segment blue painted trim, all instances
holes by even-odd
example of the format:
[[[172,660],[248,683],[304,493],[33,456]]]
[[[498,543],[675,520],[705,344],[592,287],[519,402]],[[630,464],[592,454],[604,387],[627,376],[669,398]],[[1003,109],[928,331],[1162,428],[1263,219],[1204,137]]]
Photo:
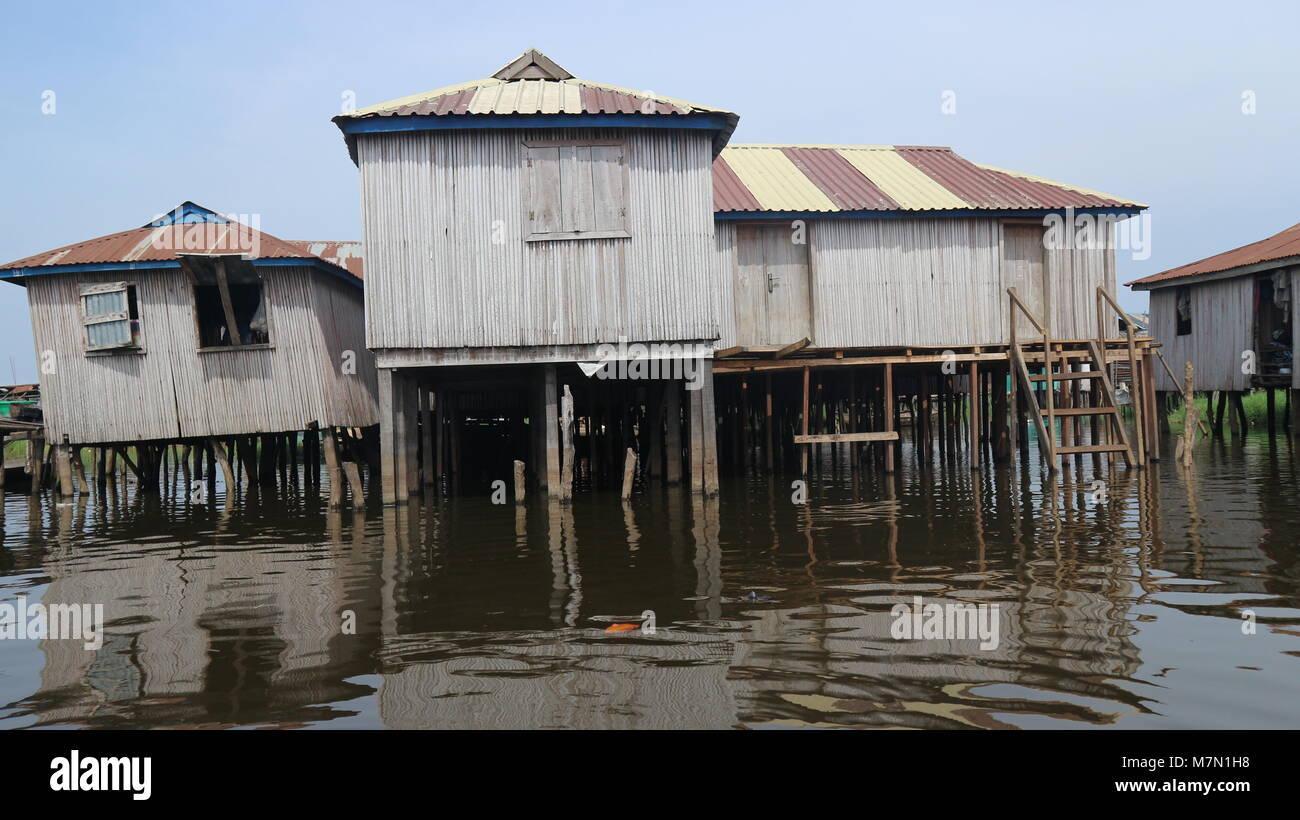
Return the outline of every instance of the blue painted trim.
[[[21,280],[32,276],[90,272],[124,272],[148,270],[180,270],[180,262],[173,260],[159,261],[95,263],[47,266],[18,269],[0,270],[0,280]],[[360,289],[364,289],[363,281],[347,271],[318,258],[284,258],[254,259],[249,261],[254,267],[306,267],[316,269],[345,281]]]
[[[175,224],[226,223],[230,220],[208,209],[198,205],[190,201],[186,201],[169,213],[144,226],[152,228]]]
[[[678,115],[605,114],[507,115],[484,114],[380,116],[353,119],[340,117],[335,120],[345,135],[379,133],[455,129],[580,128],[587,127],[627,127],[727,131],[733,126],[725,115],[698,113]]]
[[[901,210],[875,211],[869,210],[822,212],[785,212],[767,211],[715,212],[714,219],[722,221],[789,220],[852,219],[945,218],[963,217],[1022,218],[1044,217],[1053,214],[1065,214],[1065,208],[1052,209],[991,210],[981,209],[929,210]],[[1093,207],[1072,209],[1074,214],[1111,215],[1135,215],[1146,209],[1135,207]]]

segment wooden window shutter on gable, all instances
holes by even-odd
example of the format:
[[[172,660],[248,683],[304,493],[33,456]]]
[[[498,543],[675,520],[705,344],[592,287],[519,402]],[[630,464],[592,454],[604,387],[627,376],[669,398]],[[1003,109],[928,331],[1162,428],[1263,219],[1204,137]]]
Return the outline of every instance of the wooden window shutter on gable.
[[[623,144],[557,144],[527,146],[529,240],[628,237],[627,202]]]

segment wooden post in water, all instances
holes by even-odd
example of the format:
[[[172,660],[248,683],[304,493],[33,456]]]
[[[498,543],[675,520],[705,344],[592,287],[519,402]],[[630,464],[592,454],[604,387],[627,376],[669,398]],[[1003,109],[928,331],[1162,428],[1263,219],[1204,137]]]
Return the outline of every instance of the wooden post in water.
[[[719,491],[717,434],[713,369],[713,359],[703,358],[698,365],[701,382],[696,392],[702,394],[701,399],[703,446],[703,490],[706,497],[716,497]]]
[[[544,415],[542,419],[544,430],[546,469],[546,482],[548,497],[554,499],[560,499],[562,494],[561,481],[560,446],[557,426],[559,413],[559,406],[556,365],[544,365],[543,394]]]
[[[328,505],[328,509],[336,509],[342,507],[344,498],[343,479],[340,467],[340,457],[336,433],[333,428],[325,428],[323,432],[323,445],[330,484]]]
[[[623,475],[622,492],[621,496],[623,500],[628,500],[631,496],[633,488],[637,461],[637,457],[635,452],[630,446],[626,451]]]
[[[563,449],[560,478],[562,504],[571,502],[573,493],[575,449],[574,440],[574,399],[568,384],[564,384],[561,405],[561,424],[560,431]]]
[[[886,363],[884,367],[884,382],[883,409],[885,432],[895,432],[895,415],[896,409],[894,392],[893,371],[893,363]],[[895,440],[891,439],[886,442],[885,451],[885,473],[893,473],[895,469],[896,449]]]
[[[665,477],[667,486],[679,486],[682,479],[682,428],[681,397],[682,383],[676,379],[666,383],[665,410],[666,433],[665,435],[666,461]]]
[[[27,471],[30,477],[30,495],[39,495],[42,477],[41,472],[44,460],[45,441],[40,437],[29,437],[27,444]]]
[[[804,366],[802,370],[803,378],[801,434],[805,436],[809,435],[810,395],[810,367]],[[808,470],[810,444],[800,444],[801,475],[807,476]]]
[[[970,361],[969,372],[969,390],[970,394],[969,413],[969,450],[970,470],[975,471],[981,469],[980,432],[982,426],[979,367],[977,358]],[[980,349],[976,348],[977,354]]]
[[[67,444],[57,444],[56,449],[56,465],[59,481],[59,491],[62,496],[69,498],[74,495],[72,464],[72,448]]]
[[[236,493],[238,486],[236,482],[233,469],[226,450],[220,439],[213,437],[210,441],[214,458],[222,471],[225,483],[227,500],[232,499]]]
[[[1265,387],[1266,401],[1266,417],[1267,431],[1271,439],[1275,435],[1276,429],[1276,417],[1275,392],[1272,387]]]
[[[514,500],[516,505],[524,505],[526,501],[525,463],[517,459],[513,461],[514,493]]]
[[[422,481],[423,485],[431,485],[435,483],[436,477],[434,466],[434,426],[433,395],[426,384],[421,383],[418,388],[421,426],[421,436],[420,445]]]
[[[1185,364],[1184,392],[1184,400],[1185,414],[1183,432],[1177,446],[1176,458],[1180,459],[1183,467],[1190,469],[1193,462],[1193,449],[1199,422],[1198,411],[1194,398],[1194,388],[1193,365],[1190,361]]]

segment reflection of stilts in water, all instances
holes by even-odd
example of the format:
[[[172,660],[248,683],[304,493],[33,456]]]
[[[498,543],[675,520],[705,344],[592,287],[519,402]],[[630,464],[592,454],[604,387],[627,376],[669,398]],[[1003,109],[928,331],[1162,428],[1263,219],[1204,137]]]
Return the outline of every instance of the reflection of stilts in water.
[[[695,555],[697,612],[702,619],[718,621],[721,617],[721,595],[723,584],[721,574],[721,552],[719,538],[718,501],[695,495],[692,499],[693,531],[696,547]]]
[[[897,497],[896,474],[892,472],[886,472],[882,479],[886,498],[889,502],[887,520],[887,562],[885,566],[891,570],[889,577],[890,583],[898,583],[902,566],[899,560],[898,549],[900,532],[899,527],[899,517],[900,511]]]
[[[573,627],[577,625],[582,602],[581,577],[578,559],[578,545],[575,532],[571,504],[562,504],[557,498],[548,502],[548,531],[553,579],[552,593],[550,604],[552,621],[557,628],[562,625]]]
[[[641,533],[636,523],[634,511],[631,502],[625,499],[622,503],[623,511],[624,524],[627,535],[627,543],[629,552],[636,552],[639,548],[639,543],[641,539]]]
[[[1187,532],[1189,549],[1192,555],[1192,561],[1189,569],[1193,577],[1201,579],[1204,567],[1204,548],[1200,531],[1205,520],[1199,511],[1196,476],[1195,471],[1187,468],[1183,473],[1187,499],[1188,528]]]

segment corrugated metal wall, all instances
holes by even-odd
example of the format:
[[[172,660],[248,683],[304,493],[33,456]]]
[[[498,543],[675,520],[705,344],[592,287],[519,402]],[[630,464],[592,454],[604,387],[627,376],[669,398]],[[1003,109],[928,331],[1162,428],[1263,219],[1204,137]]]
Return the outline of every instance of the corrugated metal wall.
[[[807,236],[810,241],[814,344],[821,346],[931,346],[1001,344],[1008,340],[1006,283],[1002,271],[1001,220],[991,218],[922,218],[914,219],[832,219],[809,221]],[[1046,250],[1050,330],[1055,338],[1085,338],[1097,335],[1095,287],[1100,284],[1115,292],[1114,250]],[[735,223],[718,222],[715,244],[719,267],[719,300],[725,307],[721,346],[736,344],[735,298]]]
[[[49,441],[60,441],[65,434],[73,444],[301,430],[309,421],[338,426],[367,426],[378,422],[374,357],[364,346],[362,292],[305,268],[262,269],[272,348],[198,353],[191,288],[179,271],[36,276],[27,284]],[[79,296],[85,286],[120,281],[137,285],[144,353],[85,354]],[[344,350],[355,352],[356,374],[342,373]],[[45,363],[53,362],[54,372],[46,372]]]
[[[612,342],[623,336],[639,341],[715,339],[718,334],[713,235],[710,135],[702,132],[573,129],[528,131],[488,130],[366,135],[358,140],[366,259],[367,337],[370,348],[502,347]],[[523,242],[526,218],[521,143],[529,140],[583,138],[627,140],[630,238]]]
[[[1253,279],[1249,276],[1190,285],[1192,320],[1191,334],[1176,336],[1176,287],[1166,287],[1150,291],[1150,318],[1152,336],[1163,345],[1162,354],[1181,381],[1186,361],[1193,362],[1196,390],[1247,390],[1250,385],[1250,376],[1242,372],[1242,352],[1252,349],[1253,309]],[[1163,391],[1181,389],[1181,385],[1175,386],[1161,367],[1156,372],[1156,389]]]

